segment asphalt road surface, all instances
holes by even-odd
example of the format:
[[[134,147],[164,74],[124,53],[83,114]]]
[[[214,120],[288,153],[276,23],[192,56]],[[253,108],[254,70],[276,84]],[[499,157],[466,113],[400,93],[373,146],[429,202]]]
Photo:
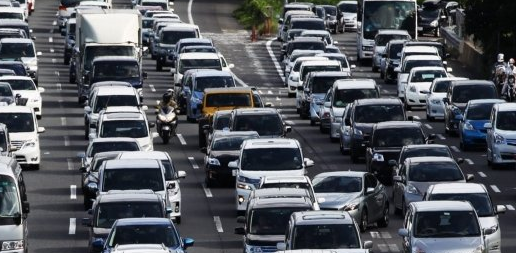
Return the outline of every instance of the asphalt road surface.
[[[55,23],[58,1],[38,0],[36,12],[32,14],[29,21],[36,37],[37,51],[44,53],[39,59],[40,85],[47,90],[43,95],[43,117],[39,125],[46,127],[46,132],[40,135],[42,155],[42,162],[40,171],[25,171],[31,210],[29,217],[29,250],[36,253],[77,252],[87,252],[87,228],[80,226],[80,219],[88,216],[83,209],[77,153],[83,151],[88,143],[83,138],[83,109],[77,105],[76,85],[68,83],[68,66],[63,65],[63,40]],[[249,34],[230,16],[240,1],[236,0],[176,0],[174,9],[183,21],[198,24],[204,37],[211,37],[229,62],[235,64],[234,72],[239,78],[240,85],[256,86],[265,100],[281,110],[283,116],[293,124],[293,131],[289,137],[298,139],[301,143],[306,157],[312,158],[317,166],[309,169],[309,177],[325,171],[348,170],[365,170],[365,164],[351,164],[350,158],[340,154],[338,144],[330,142],[329,137],[320,133],[318,127],[312,127],[307,120],[301,120],[296,113],[294,99],[288,98],[272,56],[277,57],[280,43],[266,40],[251,43]],[[204,175],[202,168],[203,156],[197,148],[197,125],[188,123],[182,115],[178,129],[179,136],[166,145],[161,144],[160,138],[155,140],[155,150],[169,151],[178,169],[187,171],[187,178],[181,181],[183,208],[182,224],[178,225],[181,236],[195,238],[195,246],[189,249],[189,253],[242,252],[242,238],[232,232],[237,225],[235,217],[234,188],[221,188],[207,189],[203,187]],[[448,145],[454,150],[456,157],[464,157],[466,161],[462,166],[464,173],[475,173],[475,182],[485,183],[490,192],[494,203],[506,205],[508,211],[500,216],[503,252],[516,252],[516,226],[515,171],[511,169],[493,171],[487,165],[484,150],[463,152],[458,149],[458,138],[444,135],[443,122],[426,122],[423,110],[408,112],[420,118],[424,124],[426,133],[439,134],[436,142]],[[362,236],[362,240],[373,240],[375,252],[400,252],[402,239],[397,235],[397,229],[401,227],[402,219],[391,210],[391,222],[387,228],[370,227]],[[165,90],[174,84],[169,71],[155,72],[155,62],[148,57],[143,64],[149,76],[144,87],[144,102],[152,106]],[[374,78],[381,87],[383,96],[395,96],[395,85],[384,85],[377,73],[372,73],[370,65],[356,68],[354,74],[355,78]],[[353,63],[356,55],[356,33],[344,33],[334,37],[342,51],[346,53]],[[114,0],[114,8],[130,8],[130,0]],[[453,64],[455,76],[468,75],[468,70],[459,65]],[[148,115],[151,122],[156,117],[150,109]]]

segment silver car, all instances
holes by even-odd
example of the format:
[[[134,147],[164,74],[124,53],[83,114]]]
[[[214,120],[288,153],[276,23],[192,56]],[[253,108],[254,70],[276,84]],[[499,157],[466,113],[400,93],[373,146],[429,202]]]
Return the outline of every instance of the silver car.
[[[442,100],[446,95],[449,86],[452,81],[457,80],[468,80],[467,78],[453,77],[446,77],[444,78],[435,78],[432,83],[430,87],[429,91],[426,97],[426,118],[430,121],[434,121],[437,117],[442,118],[444,117],[444,104]]]
[[[481,229],[479,220],[476,211],[468,201],[425,201],[423,202],[414,202],[409,205],[407,214],[405,218],[404,227],[398,230],[398,234],[402,237],[402,252],[408,253],[425,252],[439,253],[460,252],[485,252],[486,245],[484,236],[493,233],[492,228],[485,229]]]
[[[346,106],[346,107],[340,123],[340,126],[338,130],[339,134],[339,148],[342,154],[344,155],[349,154],[351,138],[350,131],[351,131],[350,120],[351,113],[352,103],[351,103]]]
[[[389,223],[389,203],[385,188],[376,178],[373,174],[367,172],[349,171],[339,171],[335,172],[329,172],[318,174],[312,181],[314,190],[321,210],[343,210],[348,212],[356,221],[359,225],[361,231],[363,232],[367,229],[368,225],[376,222],[379,227],[387,227]]]

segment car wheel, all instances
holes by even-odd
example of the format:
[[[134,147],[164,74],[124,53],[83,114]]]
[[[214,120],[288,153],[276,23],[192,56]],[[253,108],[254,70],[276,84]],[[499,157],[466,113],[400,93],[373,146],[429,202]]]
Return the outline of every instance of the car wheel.
[[[385,206],[383,212],[383,216],[381,218],[377,223],[378,227],[379,227],[383,228],[388,226],[389,222],[389,205],[387,201],[385,204]]]
[[[73,84],[74,82],[75,84],[75,80],[72,75],[69,75],[69,83]]]
[[[295,97],[295,93],[288,93],[288,97],[291,98]]]
[[[151,58],[152,60],[156,60],[157,58],[157,56],[152,54],[151,53]]]
[[[367,210],[368,209],[364,208],[361,214],[360,227],[360,232],[365,232],[367,228],[368,224],[368,219]]]

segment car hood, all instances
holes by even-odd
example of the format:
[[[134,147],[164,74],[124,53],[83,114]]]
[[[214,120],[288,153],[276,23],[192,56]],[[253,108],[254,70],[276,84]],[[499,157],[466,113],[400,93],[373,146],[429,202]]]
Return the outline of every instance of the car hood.
[[[304,176],[304,173],[305,174],[303,169],[298,169],[300,170],[287,170],[273,171],[263,170],[257,171],[239,170],[239,175],[242,176],[253,179],[260,179],[261,177],[268,176],[282,176],[286,175],[295,176]]]
[[[489,123],[491,121],[487,119],[485,120],[466,120],[466,122],[470,123],[473,127],[474,129],[479,130],[485,130],[484,125],[485,123]]]
[[[480,236],[476,237],[449,238],[414,238],[413,247],[417,247],[422,250],[426,252],[439,253],[457,253],[472,252],[478,247],[482,244],[482,240]]]
[[[324,208],[333,209],[339,209],[343,207],[343,206],[361,196],[361,193],[357,192],[358,193],[317,193],[315,194],[317,199],[325,199],[322,201],[320,201],[319,206],[324,209]]]
[[[457,181],[448,181],[430,182],[423,182],[409,181],[408,184],[410,184],[417,188],[418,190],[421,194],[422,197],[426,192],[429,186],[438,184],[449,183],[464,183],[467,181],[463,180],[459,180]]]
[[[416,83],[410,83],[414,85],[418,88],[419,91],[426,91],[428,92],[432,83],[430,82],[420,82]]]
[[[14,103],[14,98],[11,96],[0,96],[0,104],[6,105],[10,105]]]
[[[10,132],[9,135],[11,141],[26,141],[36,139],[39,141],[38,135],[32,132],[24,132],[16,133]]]
[[[24,234],[24,229],[23,231],[24,226],[22,225],[3,225],[1,226],[0,227],[0,241],[20,240],[24,239],[23,232]]]
[[[21,96],[21,97],[26,98],[36,98],[40,97],[40,95],[39,91],[35,90],[13,90],[13,93],[22,95]]]

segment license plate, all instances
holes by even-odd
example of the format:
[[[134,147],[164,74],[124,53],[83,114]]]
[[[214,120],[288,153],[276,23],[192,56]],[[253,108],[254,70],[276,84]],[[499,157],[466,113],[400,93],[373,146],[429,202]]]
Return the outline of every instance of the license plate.
[[[423,31],[423,27],[417,27],[418,32],[419,31]]]

